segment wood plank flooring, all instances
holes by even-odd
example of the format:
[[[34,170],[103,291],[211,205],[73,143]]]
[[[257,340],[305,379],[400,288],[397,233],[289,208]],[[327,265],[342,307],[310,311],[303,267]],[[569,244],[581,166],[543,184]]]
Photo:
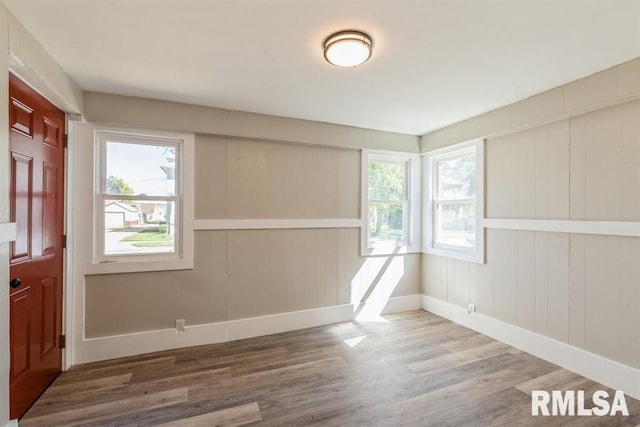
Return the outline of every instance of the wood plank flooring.
[[[20,427],[37,426],[227,426],[254,425],[277,426],[399,426],[640,426],[640,402],[627,396],[630,417],[531,417],[530,390],[585,390],[588,397],[598,389],[613,390],[432,314],[419,310],[384,317],[388,322],[349,322],[227,343],[182,349],[78,366],[62,374],[20,421]]]

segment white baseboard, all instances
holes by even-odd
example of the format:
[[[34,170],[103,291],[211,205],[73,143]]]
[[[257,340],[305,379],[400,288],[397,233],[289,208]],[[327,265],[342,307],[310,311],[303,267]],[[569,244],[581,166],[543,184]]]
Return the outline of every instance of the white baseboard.
[[[280,314],[246,319],[242,319],[226,322],[228,329],[227,341],[230,341],[301,329],[341,322],[350,321],[354,319],[354,308],[352,304],[335,306]]]
[[[390,314],[398,313],[406,311],[417,310],[422,308],[422,294],[412,294],[414,295],[401,296],[389,298],[387,302],[382,310],[381,314],[385,315]]]
[[[341,305],[272,315],[214,323],[188,326],[184,333],[177,334],[174,329],[167,329],[95,338],[84,339],[80,344],[74,347],[74,365],[184,347],[219,343],[300,329],[354,320],[354,304]],[[422,307],[422,294],[416,294],[391,298],[381,305],[383,315],[418,309]]]
[[[187,326],[184,333],[177,334],[174,329],[158,330],[128,334],[86,339],[74,349],[74,364],[80,364],[171,349],[224,342],[334,323],[353,320],[354,316],[353,304],[342,305],[229,321],[215,323]]]
[[[18,427],[19,424],[17,419],[14,419],[7,422],[6,427]]]
[[[567,344],[552,339],[479,313],[469,315],[465,308],[423,294],[422,299],[422,309],[445,318],[555,364],[616,390],[621,390],[630,396],[640,400],[640,370],[625,365]]]

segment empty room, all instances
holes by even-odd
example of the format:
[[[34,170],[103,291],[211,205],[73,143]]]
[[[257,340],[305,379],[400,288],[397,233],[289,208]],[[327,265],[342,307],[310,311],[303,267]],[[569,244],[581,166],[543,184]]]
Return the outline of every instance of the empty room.
[[[0,215],[0,274],[9,286],[0,303],[0,427],[55,426],[640,426],[640,0],[234,0],[0,0]]]

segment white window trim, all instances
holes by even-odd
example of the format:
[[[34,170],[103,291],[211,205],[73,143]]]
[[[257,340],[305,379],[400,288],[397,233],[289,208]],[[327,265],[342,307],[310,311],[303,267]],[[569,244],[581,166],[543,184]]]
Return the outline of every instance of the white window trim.
[[[96,125],[93,132],[94,136],[93,146],[94,160],[92,175],[94,182],[94,191],[91,217],[94,223],[92,241],[92,262],[86,266],[86,274],[93,274],[193,269],[194,201],[194,134],[145,130]],[[129,254],[117,256],[103,254],[103,213],[100,205],[101,199],[98,189],[104,177],[99,175],[104,167],[104,144],[108,136],[119,135],[123,141],[129,140],[134,143],[175,143],[178,147],[176,159],[179,164],[180,178],[175,197],[182,199],[176,214],[176,228],[180,227],[176,234],[176,251],[168,254]],[[133,196],[137,199],[143,198],[157,200],[156,196]]]
[[[361,256],[367,256],[417,253],[421,252],[421,229],[422,223],[420,219],[421,199],[421,173],[420,156],[416,154],[397,152],[373,150],[362,150],[361,157]],[[369,205],[368,188],[368,164],[370,160],[406,162],[408,167],[407,174],[407,202],[408,206],[405,221],[405,232],[407,241],[398,244],[392,243],[376,246],[375,248],[369,247],[368,220]]]
[[[423,155],[423,185],[425,190],[424,194],[423,241],[423,253],[437,255],[477,263],[485,263],[485,231],[483,222],[484,216],[484,182],[485,178],[484,169],[484,139],[477,139],[431,151]],[[435,173],[434,160],[458,152],[466,150],[475,146],[476,154],[476,233],[475,239],[476,246],[467,250],[457,247],[446,247],[442,245],[435,246],[435,229],[434,202],[433,204]]]

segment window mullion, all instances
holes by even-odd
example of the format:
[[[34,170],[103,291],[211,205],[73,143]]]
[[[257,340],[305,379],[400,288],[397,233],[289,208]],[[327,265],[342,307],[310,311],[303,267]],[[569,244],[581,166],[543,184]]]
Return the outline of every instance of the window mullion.
[[[407,200],[402,199],[404,200],[369,200],[369,204],[370,203],[378,205],[395,205],[403,203],[407,201]]]
[[[129,201],[175,201],[179,200],[179,196],[137,196],[129,195],[111,194],[103,193],[101,196],[106,200]]]

